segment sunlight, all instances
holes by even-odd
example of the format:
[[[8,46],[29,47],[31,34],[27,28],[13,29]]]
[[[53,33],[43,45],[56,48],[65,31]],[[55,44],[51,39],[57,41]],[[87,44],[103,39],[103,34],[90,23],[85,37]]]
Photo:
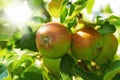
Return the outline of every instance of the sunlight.
[[[120,14],[120,4],[119,6],[120,2],[119,0],[114,0],[116,1],[112,0],[103,0],[105,1],[99,0],[95,0],[95,2],[94,6],[92,10],[94,13],[100,12],[101,10],[101,9],[105,8],[106,5],[109,4],[111,9],[112,10],[114,14],[119,16]],[[113,3],[114,3],[114,4],[113,5]]]
[[[24,24],[25,23],[30,19],[32,12],[29,7],[27,3],[27,1],[23,1],[25,2],[15,2],[4,9],[4,11],[9,22],[13,24]]]
[[[36,65],[40,66],[42,63],[43,62],[37,59],[35,61]]]
[[[120,57],[120,46],[119,44],[117,51],[117,55],[119,55]]]

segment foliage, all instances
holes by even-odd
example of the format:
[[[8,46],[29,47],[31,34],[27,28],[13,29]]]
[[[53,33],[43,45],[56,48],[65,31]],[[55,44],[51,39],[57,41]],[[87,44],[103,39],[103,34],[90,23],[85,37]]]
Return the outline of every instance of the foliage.
[[[104,16],[98,15],[93,21],[87,20],[86,20],[85,16],[86,16],[83,11],[86,10],[88,14],[91,14],[94,4],[95,0],[75,0],[75,2],[72,2],[72,0],[52,0],[49,2],[45,2],[45,0],[28,0],[28,3],[33,12],[33,13],[29,22],[25,25],[14,25],[10,23],[5,18],[2,18],[4,11],[3,11],[5,7],[14,1],[15,0],[0,0],[0,80],[59,80],[110,80],[119,80],[120,78],[120,57],[116,54],[114,58],[110,61],[107,63],[100,65],[94,65],[94,62],[90,61],[84,61],[77,63],[77,62],[71,54],[71,51],[68,51],[62,58],[60,65],[60,77],[55,76],[48,72],[46,68],[43,63],[41,54],[39,53],[37,49],[35,40],[36,38],[36,33],[38,29],[41,25],[46,23],[49,22],[53,22],[56,20],[66,26],[66,27],[71,33],[71,34],[75,32],[76,30],[75,26],[79,25],[78,24],[78,23],[87,25],[94,26],[101,35],[109,34],[113,34],[119,29],[120,23],[120,17],[113,14],[113,15],[107,14],[110,15],[106,18],[102,17]],[[103,14],[107,12],[112,14],[112,12],[109,6],[107,4],[107,8],[101,11],[102,15]]]

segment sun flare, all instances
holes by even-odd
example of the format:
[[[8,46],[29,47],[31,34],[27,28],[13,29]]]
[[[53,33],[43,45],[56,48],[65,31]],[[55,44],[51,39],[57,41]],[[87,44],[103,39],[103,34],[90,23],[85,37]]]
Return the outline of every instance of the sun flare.
[[[10,5],[4,9],[4,11],[8,21],[13,24],[24,24],[25,23],[30,19],[32,12],[28,5],[26,1],[24,2],[15,2]]]

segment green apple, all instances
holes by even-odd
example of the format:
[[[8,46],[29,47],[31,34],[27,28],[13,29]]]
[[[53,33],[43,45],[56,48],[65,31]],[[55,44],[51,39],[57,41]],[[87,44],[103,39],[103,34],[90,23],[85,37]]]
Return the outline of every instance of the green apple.
[[[113,58],[116,53],[118,46],[118,41],[116,37],[112,34],[109,34],[101,36],[101,38],[103,45],[101,49],[101,53],[95,60],[95,61],[97,64],[101,64],[106,63]]]
[[[54,59],[43,57],[43,63],[50,73],[56,76],[60,76],[60,66],[61,58]]]

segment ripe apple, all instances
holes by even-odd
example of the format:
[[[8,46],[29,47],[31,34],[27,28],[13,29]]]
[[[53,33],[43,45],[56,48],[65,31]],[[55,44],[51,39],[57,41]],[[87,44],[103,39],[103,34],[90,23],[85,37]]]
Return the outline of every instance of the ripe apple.
[[[49,23],[47,23],[38,29],[38,31],[36,35],[36,39],[37,47],[38,51],[45,57],[52,58],[58,58],[62,56],[67,52],[70,47],[71,43],[71,36],[69,32],[65,26],[59,23],[51,22]]]
[[[79,31],[72,35],[72,37],[71,50],[75,58],[78,59],[87,60],[91,60],[95,58],[99,53],[98,53],[101,46],[100,35],[99,34],[94,28],[86,26],[86,27],[81,28]]]
[[[43,63],[50,73],[56,76],[60,76],[60,66],[61,58],[54,59],[43,57]]]
[[[118,45],[118,41],[116,37],[112,34],[109,34],[101,36],[101,38],[103,45],[101,50],[101,54],[95,59],[95,61],[97,64],[101,64],[106,63],[113,58],[116,53]]]

